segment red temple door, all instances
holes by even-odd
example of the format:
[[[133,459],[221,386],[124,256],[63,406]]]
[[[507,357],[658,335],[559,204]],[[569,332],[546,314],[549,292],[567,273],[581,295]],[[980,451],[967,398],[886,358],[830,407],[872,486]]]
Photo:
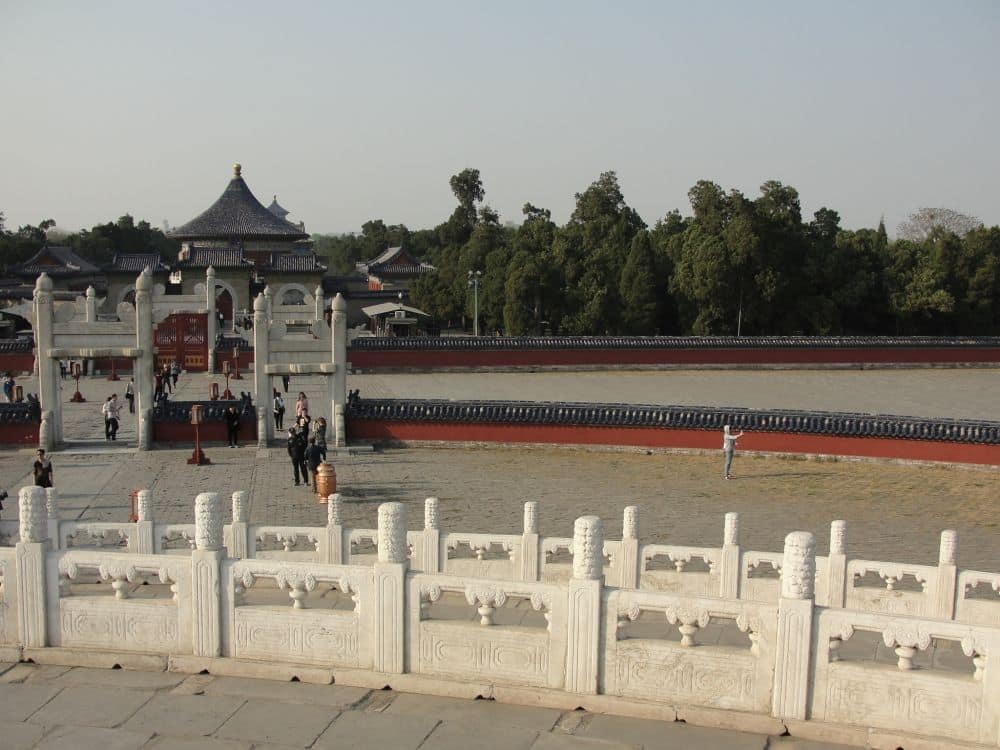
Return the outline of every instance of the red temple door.
[[[207,314],[176,313],[169,316],[156,327],[154,334],[154,345],[156,349],[156,362],[159,367],[177,361],[187,371],[199,372],[207,370],[208,337]]]

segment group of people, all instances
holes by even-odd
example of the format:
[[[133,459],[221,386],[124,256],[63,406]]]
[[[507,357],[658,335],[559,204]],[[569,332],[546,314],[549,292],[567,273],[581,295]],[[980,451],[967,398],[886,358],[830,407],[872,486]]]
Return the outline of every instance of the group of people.
[[[314,420],[310,417],[308,400],[304,392],[300,392],[295,403],[296,422],[287,429],[287,450],[292,463],[294,482],[296,486],[304,484],[316,490],[316,473],[320,465],[326,459],[327,449],[327,422],[322,416]],[[276,429],[282,429],[284,410],[284,399],[278,391],[274,390],[274,412]]]
[[[122,406],[118,400],[117,394],[113,394],[107,397],[101,408],[105,427],[105,437],[106,441],[116,441],[119,427],[120,414]],[[130,400],[130,407],[132,404],[132,400]]]
[[[159,401],[166,398],[167,394],[176,391],[178,378],[181,372],[181,366],[176,360],[169,364],[165,364],[158,370],[154,371],[154,401]]]

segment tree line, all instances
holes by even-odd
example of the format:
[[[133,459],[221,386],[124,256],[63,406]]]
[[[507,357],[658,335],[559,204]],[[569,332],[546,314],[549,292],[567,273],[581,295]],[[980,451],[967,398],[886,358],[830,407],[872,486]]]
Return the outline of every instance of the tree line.
[[[690,214],[670,211],[650,228],[626,202],[614,172],[604,173],[576,198],[574,211],[564,226],[554,224],[549,210],[526,203],[520,226],[504,225],[488,203],[478,169],[465,169],[449,181],[458,204],[448,219],[433,229],[413,231],[375,219],[363,225],[361,235],[319,238],[316,245],[329,255],[331,267],[343,271],[393,245],[403,244],[413,255],[437,267],[437,272],[420,277],[410,287],[410,300],[445,325],[468,325],[473,313],[468,273],[480,270],[479,314],[481,331],[518,335],[735,335],[988,335],[997,333],[1000,322],[1000,227],[985,228],[977,219],[943,209],[920,209],[899,226],[899,238],[890,242],[883,222],[871,229],[843,230],[837,211],[823,207],[803,222],[797,189],[775,181],[764,182],[756,198],[701,180],[689,190]]]
[[[900,225],[897,239],[890,241],[883,221],[875,228],[843,230],[837,211],[823,207],[803,222],[798,191],[777,181],[764,182],[756,198],[701,180],[688,191],[691,212],[670,211],[651,227],[626,202],[614,172],[603,173],[576,198],[574,210],[564,226],[553,223],[550,210],[525,203],[520,225],[502,224],[498,213],[489,206],[478,169],[466,169],[449,179],[457,204],[448,219],[432,229],[414,230],[373,218],[355,235],[313,235],[316,252],[328,259],[331,273],[350,274],[358,261],[373,258],[388,246],[403,245],[412,255],[438,268],[410,284],[410,300],[445,326],[471,326],[473,302],[467,279],[470,271],[482,273],[479,290],[480,331],[518,335],[866,335],[993,335],[1000,329],[1000,227],[985,228],[977,219],[944,209],[919,209]],[[109,262],[116,252],[156,252],[168,262],[176,257],[178,244],[147,223],[126,217],[57,239],[98,264]],[[44,245],[53,221],[7,230],[0,212],[0,264],[22,263]]]

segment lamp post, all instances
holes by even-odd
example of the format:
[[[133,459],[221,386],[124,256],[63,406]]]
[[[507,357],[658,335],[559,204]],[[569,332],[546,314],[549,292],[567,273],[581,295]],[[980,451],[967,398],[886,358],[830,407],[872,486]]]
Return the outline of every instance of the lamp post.
[[[223,361],[223,371],[226,381],[226,388],[222,395],[222,399],[227,400],[233,400],[234,398],[229,385],[231,374],[231,366],[229,361]]]
[[[79,381],[82,374],[82,368],[80,363],[75,361],[71,363],[72,372],[72,376],[75,381],[76,387],[75,392],[69,401],[76,403],[86,402],[86,400],[81,393],[79,389]]]
[[[468,270],[468,286],[472,288],[474,292],[474,336],[479,337],[478,307],[478,291],[482,272],[477,270],[476,271]]]

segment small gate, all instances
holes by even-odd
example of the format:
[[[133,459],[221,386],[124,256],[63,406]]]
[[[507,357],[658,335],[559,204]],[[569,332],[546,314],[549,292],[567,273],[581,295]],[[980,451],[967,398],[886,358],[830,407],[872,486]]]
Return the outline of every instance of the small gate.
[[[207,369],[208,336],[207,313],[174,313],[158,324],[154,332],[154,346],[156,350],[156,362],[158,367],[178,361],[186,371],[202,372]]]

